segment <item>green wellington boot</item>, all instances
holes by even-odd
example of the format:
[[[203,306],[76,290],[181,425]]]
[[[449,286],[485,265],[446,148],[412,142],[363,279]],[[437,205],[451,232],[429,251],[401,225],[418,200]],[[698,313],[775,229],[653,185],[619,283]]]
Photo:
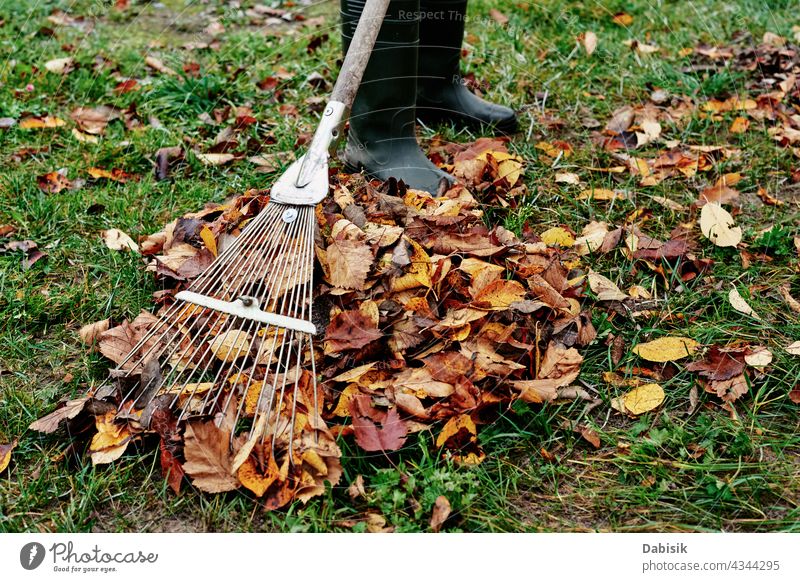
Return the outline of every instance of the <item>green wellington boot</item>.
[[[516,112],[507,107],[491,103],[477,96],[466,87],[460,72],[461,49],[465,31],[467,0],[421,0],[420,49],[419,53],[417,115],[424,122],[453,121],[475,127],[490,127],[501,133],[513,133],[517,128]]]
[[[436,167],[421,150],[416,137],[416,117],[417,73],[419,34],[419,0],[392,0],[351,111],[349,134],[342,158],[348,171],[364,171],[371,178],[386,180],[391,177],[401,180],[409,187],[435,193],[443,179],[448,184],[453,183],[453,177]],[[348,48],[366,0],[341,0],[342,33],[344,48]]]

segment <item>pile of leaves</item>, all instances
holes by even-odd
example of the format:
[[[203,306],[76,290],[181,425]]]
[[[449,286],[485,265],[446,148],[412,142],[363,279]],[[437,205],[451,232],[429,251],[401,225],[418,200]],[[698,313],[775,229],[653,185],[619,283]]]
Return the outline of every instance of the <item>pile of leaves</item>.
[[[140,410],[121,397],[126,392],[114,380],[79,399],[64,401],[56,411],[31,425],[33,429],[52,433],[65,422],[75,448],[89,441],[87,450],[96,465],[119,459],[132,441],[158,439],[164,475],[177,493],[186,474],[197,488],[214,493],[244,487],[263,498],[267,509],[281,507],[295,498],[305,500],[324,491],[324,481],[337,484],[341,471],[335,436],[351,437],[365,451],[393,451],[402,447],[409,435],[445,421],[437,442],[463,462],[480,463],[484,455],[477,443],[477,427],[518,398],[535,404],[553,400],[578,376],[582,357],[574,347],[588,344],[596,337],[588,313],[580,308],[583,282],[569,280],[565,261],[576,256],[571,249],[545,245],[537,236],[524,241],[502,227],[486,228],[480,203],[463,184],[434,196],[391,181],[379,187],[357,177],[337,176],[333,195],[315,209],[319,227],[316,251],[320,283],[315,301],[323,319],[315,346],[322,397],[316,411],[307,392],[308,378],[298,381],[302,412],[295,423],[292,451],[284,441],[274,448],[237,430],[233,421],[236,401],[207,418],[177,422],[174,412],[162,401]],[[174,301],[174,294],[187,286],[268,202],[268,192],[250,191],[235,199],[183,217],[137,243],[119,231],[104,231],[104,240],[110,248],[142,253],[164,288],[154,295],[163,313]],[[501,196],[517,186],[522,164],[500,141],[487,140],[451,153],[452,169],[484,196]],[[158,318],[145,311],[132,321],[114,325],[108,320],[86,325],[81,331],[82,339],[118,365]]]

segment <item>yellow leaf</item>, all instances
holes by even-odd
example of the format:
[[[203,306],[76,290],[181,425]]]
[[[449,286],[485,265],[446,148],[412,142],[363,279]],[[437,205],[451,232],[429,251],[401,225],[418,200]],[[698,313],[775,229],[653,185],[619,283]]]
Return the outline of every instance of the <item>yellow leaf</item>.
[[[697,350],[700,344],[696,341],[690,338],[684,337],[669,337],[664,337],[645,343],[639,344],[633,348],[633,352],[640,357],[646,360],[654,362],[666,362],[675,361],[694,354]]]
[[[708,202],[702,207],[700,219],[700,225],[703,235],[716,245],[722,247],[734,247],[738,245],[742,238],[742,231],[740,227],[736,227],[732,216],[721,206],[717,203]]]
[[[504,310],[509,308],[512,303],[523,300],[526,293],[525,287],[521,283],[511,280],[497,280],[487,285],[480,291],[475,300],[475,307],[493,310]]]
[[[636,388],[625,394],[622,398],[626,410],[632,414],[638,415],[656,408],[664,401],[665,395],[661,386],[652,382]]]
[[[391,290],[394,292],[404,291],[420,287],[432,287],[432,266],[430,258],[423,248],[415,241],[409,238],[403,237],[411,245],[412,249],[409,258],[411,262],[404,274],[391,280]]]
[[[632,15],[623,12],[620,12],[613,15],[612,19],[614,23],[618,25],[627,27],[631,25],[634,20]]]
[[[354,397],[361,393],[357,384],[353,383],[347,386],[341,394],[336,408],[333,412],[333,416],[344,417],[350,416],[350,403]]]
[[[42,118],[34,117],[25,118],[20,122],[19,127],[23,129],[27,129],[56,128],[65,125],[65,122],[61,119],[56,117],[46,116]]]
[[[455,436],[462,430],[466,431],[470,441],[476,438],[477,431],[475,423],[468,414],[463,414],[456,417],[451,417],[445,425],[437,438],[436,447],[443,447],[448,441]]]
[[[8,444],[0,444],[0,474],[8,467],[10,460],[12,450],[17,446],[17,439]]]
[[[216,240],[212,232],[208,226],[204,225],[201,230],[199,234],[205,245],[212,254],[216,257],[218,254]]]
[[[736,117],[732,123],[729,131],[734,134],[741,134],[746,132],[749,127],[749,120],[744,117]]]
[[[522,164],[518,161],[514,159],[508,159],[500,162],[498,166],[498,179],[505,179],[509,185],[513,187],[520,179],[522,172]]]
[[[560,246],[564,248],[572,247],[575,243],[575,240],[571,233],[562,227],[554,227],[547,230],[541,234],[542,241],[548,246]]]
[[[591,188],[581,192],[578,197],[579,200],[588,199],[600,200],[607,201],[617,199],[625,199],[626,197],[625,193],[602,188],[595,189]]]
[[[73,127],[72,132],[73,137],[80,142],[87,143],[91,143],[95,144],[99,142],[99,140],[96,136],[84,133]]]
[[[278,474],[278,469],[271,454],[267,464],[268,474],[264,475],[259,471],[252,457],[248,457],[238,469],[237,476],[242,485],[259,497],[263,496],[266,491],[275,481]]]
[[[231,330],[215,337],[210,343],[210,348],[213,354],[221,360],[228,362],[233,362],[238,358],[248,353],[251,337],[243,331],[239,330]]]
[[[130,442],[132,436],[128,427],[126,424],[118,424],[114,422],[116,412],[112,410],[107,413],[103,416],[96,417],[95,421],[98,432],[94,436],[89,447],[89,451],[93,464],[104,464],[112,462],[122,455]]]

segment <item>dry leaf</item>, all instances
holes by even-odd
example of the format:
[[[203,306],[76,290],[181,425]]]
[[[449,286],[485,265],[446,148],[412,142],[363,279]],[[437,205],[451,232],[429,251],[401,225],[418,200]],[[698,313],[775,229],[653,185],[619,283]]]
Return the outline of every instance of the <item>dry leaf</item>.
[[[612,19],[615,24],[622,26],[627,27],[633,24],[634,19],[632,15],[622,12],[618,12],[612,16]]]
[[[603,188],[590,188],[581,192],[578,197],[579,200],[590,199],[602,201],[608,201],[618,199],[626,199],[627,197],[624,192],[616,191]]]
[[[396,408],[391,408],[386,413],[373,407],[369,396],[359,395],[353,398],[350,403],[350,409],[356,440],[360,447],[366,451],[387,451],[398,450],[405,443],[408,432],[407,426],[401,419]]]
[[[73,57],[66,57],[50,60],[45,63],[45,69],[52,73],[61,74],[66,74],[74,70],[75,61]]]
[[[700,225],[703,235],[716,245],[722,247],[728,247],[738,245],[742,238],[742,232],[740,227],[736,227],[733,219],[731,215],[717,203],[709,202],[702,207],[700,219]]]
[[[195,155],[199,161],[205,165],[210,166],[220,166],[229,163],[235,159],[235,155],[228,153],[195,153]]]
[[[771,351],[764,347],[759,346],[759,347],[752,348],[752,351],[744,356],[745,362],[749,365],[756,368],[764,368],[772,362],[773,358]]]
[[[548,246],[560,246],[564,248],[572,247],[575,243],[575,240],[573,236],[569,231],[562,227],[554,227],[547,230],[540,235],[542,241]]]
[[[236,489],[240,484],[236,476],[232,475],[232,461],[229,442],[230,433],[217,427],[213,421],[187,423],[185,437],[184,454],[186,461],[183,466],[184,471],[192,478],[192,484],[202,491],[214,493],[229,491]]]
[[[761,321],[761,318],[751,307],[740,294],[736,288],[732,287],[728,295],[728,299],[731,305],[735,310],[752,317],[757,320]]]
[[[330,271],[329,281],[332,285],[345,289],[363,290],[369,272],[372,266],[373,258],[372,251],[364,241],[343,239],[339,240],[334,239],[325,251]]]
[[[46,116],[44,117],[29,117],[20,121],[19,126],[21,129],[25,129],[56,128],[65,125],[65,122],[61,119],[57,117]]]
[[[110,318],[85,325],[79,329],[79,336],[82,342],[87,345],[93,345],[98,340],[102,333],[108,330],[111,322]]]
[[[119,458],[125,451],[132,437],[128,425],[115,423],[116,411],[112,410],[103,415],[95,418],[96,427],[98,432],[93,437],[88,449],[94,465],[110,463]]]
[[[607,278],[594,271],[590,271],[588,275],[588,281],[591,289],[597,296],[598,300],[603,301],[623,301],[630,298],[628,295],[621,291],[617,285]]]
[[[444,495],[440,495],[435,501],[430,523],[431,530],[434,532],[439,532],[442,526],[449,516],[451,512],[451,505],[448,499]]]
[[[138,253],[140,248],[132,238],[122,231],[118,229],[110,229],[101,231],[101,233],[105,244],[109,249],[118,251],[129,250]]]
[[[633,348],[633,352],[640,357],[651,362],[668,362],[675,361],[694,354],[698,349],[700,344],[691,338],[683,337],[663,337],[656,340],[640,344]]]
[[[10,462],[11,454],[13,450],[16,446],[18,442],[17,440],[13,440],[11,443],[5,444],[0,444],[0,474],[7,468]]]
[[[63,421],[75,418],[84,408],[89,399],[88,397],[84,397],[64,402],[63,405],[51,413],[33,422],[29,427],[32,430],[49,434],[55,432]]]
[[[634,415],[639,415],[654,409],[661,405],[664,400],[665,396],[663,389],[659,384],[652,383],[640,386],[625,394],[622,398],[625,408],[628,412]]]
[[[584,48],[588,56],[591,56],[595,51],[597,47],[598,41],[597,35],[594,32],[588,31],[583,34],[581,40]]]
[[[743,134],[748,130],[750,123],[748,119],[744,117],[736,117],[732,123],[730,127],[729,131],[734,134]]]
[[[241,330],[230,330],[214,337],[209,344],[209,348],[214,355],[221,360],[229,363],[237,360],[238,358],[248,354],[252,339],[250,335]]]
[[[792,343],[785,347],[785,351],[789,353],[789,354],[796,355],[800,356],[800,341],[796,341]]]

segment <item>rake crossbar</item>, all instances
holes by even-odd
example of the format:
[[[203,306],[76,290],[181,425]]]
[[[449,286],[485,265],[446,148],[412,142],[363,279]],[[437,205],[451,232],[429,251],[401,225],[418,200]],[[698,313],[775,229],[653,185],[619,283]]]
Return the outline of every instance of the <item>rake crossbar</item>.
[[[231,302],[189,291],[182,291],[175,295],[176,299],[188,302],[196,305],[250,320],[287,329],[315,335],[317,327],[311,322],[264,311],[260,309],[257,300],[248,296],[241,297]]]

